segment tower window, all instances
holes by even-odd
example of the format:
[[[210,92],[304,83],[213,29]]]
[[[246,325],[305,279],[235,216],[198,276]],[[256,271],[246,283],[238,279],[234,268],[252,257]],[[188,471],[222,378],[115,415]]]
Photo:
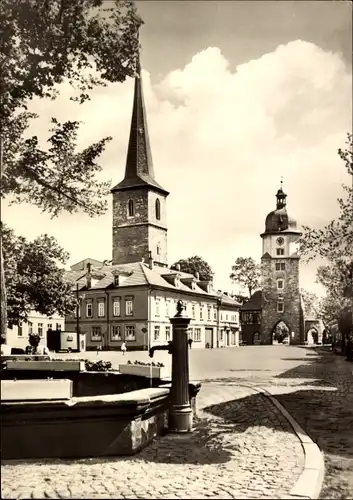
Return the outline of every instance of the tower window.
[[[156,219],[159,220],[160,220],[161,216],[160,204],[160,200],[158,199],[156,199],[155,205],[155,209]]]
[[[134,204],[133,200],[130,199],[128,202],[128,216],[130,217],[134,216]]]
[[[278,279],[277,282],[277,288],[279,289],[283,289],[284,287],[284,281],[282,279]]]
[[[284,255],[284,249],[282,248],[277,248],[276,250],[276,254],[279,255]]]
[[[275,270],[278,271],[284,271],[285,269],[285,263],[283,262],[284,263],[280,262],[282,263],[277,262],[275,265]]]
[[[277,312],[282,313],[284,312],[284,303],[282,301],[278,301],[277,304]]]

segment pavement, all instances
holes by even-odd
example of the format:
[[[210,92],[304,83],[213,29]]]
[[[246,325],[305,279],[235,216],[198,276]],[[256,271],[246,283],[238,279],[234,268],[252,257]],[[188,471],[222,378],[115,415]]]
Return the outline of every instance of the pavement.
[[[185,436],[167,435],[157,439],[148,447],[132,457],[121,457],[114,459],[64,460],[35,462],[8,461],[1,466],[1,498],[266,498],[314,498],[318,495],[317,485],[321,486],[320,476],[316,476],[316,490],[307,480],[308,456],[302,441],[323,449],[327,470],[320,498],[353,498],[353,487],[349,478],[353,479],[353,435],[352,364],[337,356],[304,348],[256,346],[236,349],[206,350],[190,354],[192,375],[198,374],[203,383],[197,402],[198,411],[194,432]],[[338,487],[331,479],[336,477],[338,464],[342,469]],[[311,455],[311,470],[317,466],[317,456]],[[289,422],[282,407],[287,409],[293,421]],[[300,493],[296,485],[302,485]]]

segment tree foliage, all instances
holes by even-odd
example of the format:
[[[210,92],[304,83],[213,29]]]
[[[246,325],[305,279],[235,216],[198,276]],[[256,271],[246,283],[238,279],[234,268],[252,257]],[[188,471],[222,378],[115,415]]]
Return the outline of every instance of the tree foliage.
[[[318,317],[320,314],[320,300],[318,296],[314,293],[308,291],[302,288],[300,292],[304,305],[305,316],[313,316]]]
[[[63,315],[72,311],[75,305],[75,298],[71,290],[72,284],[65,279],[65,269],[57,264],[65,265],[69,254],[62,249],[54,237],[43,235],[31,242],[20,236],[16,236],[13,230],[4,225],[2,229],[3,239],[3,249],[5,261],[5,275],[7,284],[8,318],[9,324],[19,324],[27,319],[30,312],[34,310],[44,315],[50,316],[56,313]]]
[[[349,328],[353,334],[352,325],[353,273],[353,134],[347,134],[346,148],[338,150],[339,156],[342,160],[350,180],[350,185],[343,185],[345,196],[338,199],[340,213],[337,219],[330,222],[322,229],[312,229],[304,226],[304,234],[301,240],[301,251],[305,259],[309,260],[318,256],[325,258],[327,264],[319,267],[317,273],[317,281],[326,288],[326,296],[321,303],[321,316],[326,324],[334,322],[338,322],[341,326],[349,324],[350,327],[345,329],[345,333],[341,330],[347,336]],[[349,314],[351,319],[347,322]]]
[[[300,241],[301,254],[309,261],[319,255],[325,258],[332,262],[339,261],[344,261],[350,264],[353,260],[353,134],[347,134],[346,148],[338,150],[338,154],[344,163],[347,173],[350,177],[350,185],[343,185],[343,189],[345,193],[345,197],[339,198],[338,201],[340,209],[340,213],[338,218],[329,222],[323,229],[313,229],[304,225],[304,234]]]
[[[192,257],[181,259],[174,263],[171,267],[171,269],[176,270],[179,264],[181,272],[189,273],[195,276],[199,272],[199,277],[201,281],[205,281],[212,280],[214,274],[210,265],[204,260],[198,256],[192,256]]]
[[[260,287],[261,271],[260,265],[255,262],[253,258],[249,257],[245,258],[239,256],[232,267],[232,271],[230,277],[233,282],[245,287],[248,291],[250,297],[254,291]]]
[[[79,123],[70,121],[60,124],[54,118],[48,150],[41,149],[36,136],[25,139],[25,135],[30,123],[38,115],[28,112],[28,102],[35,97],[53,99],[58,95],[58,85],[68,81],[75,91],[72,99],[80,103],[89,99],[89,93],[95,86],[105,86],[107,82],[123,82],[126,78],[134,75],[139,44],[137,33],[142,21],[133,2],[126,0],[105,1],[101,0],[2,0],[0,12],[1,40],[0,63],[0,142],[1,198],[11,194],[15,202],[31,202],[55,217],[64,210],[71,212],[83,210],[91,216],[102,214],[107,208],[106,196],[109,191],[109,183],[96,181],[95,175],[102,169],[96,161],[110,138],[105,138],[80,152],[76,152],[76,140]],[[1,331],[6,333],[6,295],[3,256],[1,252]]]

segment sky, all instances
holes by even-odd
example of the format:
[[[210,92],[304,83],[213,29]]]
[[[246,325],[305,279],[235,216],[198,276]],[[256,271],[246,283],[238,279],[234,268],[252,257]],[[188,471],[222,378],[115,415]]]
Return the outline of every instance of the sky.
[[[283,176],[283,187],[287,195],[288,212],[302,225],[321,228],[338,214],[337,198],[342,195],[342,183],[349,181],[336,149],[344,146],[346,133],[352,130],[352,20],[350,3],[342,1],[154,1],[137,1],[139,11],[145,23],[141,31],[143,82],[156,180],[170,192],[167,204],[169,263],[197,254],[209,263],[215,273],[215,287],[227,291],[239,291],[229,278],[231,267],[237,257],[251,256],[260,263],[262,247],[260,235],[264,229],[266,215],[275,208],[275,194]],[[43,140],[47,138],[51,116],[61,120],[82,120],[79,146],[84,147],[110,134],[113,138],[101,157],[102,179],[111,179],[114,186],[122,179],[124,174],[132,105],[133,81],[93,90],[90,102],[80,105],[68,101],[72,91],[65,82],[60,88],[61,94],[56,101],[32,100],[30,109],[40,115],[29,131]],[[34,206],[2,204],[2,219],[19,234],[30,239],[45,233],[54,236],[70,255],[69,266],[87,257],[100,260],[112,258],[112,214],[110,198],[106,215],[93,219],[83,214],[64,214],[53,220]],[[324,291],[315,282],[316,268],[320,261],[301,265],[301,287],[320,294]]]

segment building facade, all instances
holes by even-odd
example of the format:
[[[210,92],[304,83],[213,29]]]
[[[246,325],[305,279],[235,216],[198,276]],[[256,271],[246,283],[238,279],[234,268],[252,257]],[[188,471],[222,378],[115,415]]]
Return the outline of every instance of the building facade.
[[[112,260],[111,265],[96,265],[87,259],[72,267],[67,276],[73,283],[73,291],[76,295],[78,306],[74,314],[65,318],[65,330],[72,331],[77,329],[86,334],[86,345],[88,349],[96,349],[98,345],[106,349],[119,349],[124,340],[130,349],[146,349],[152,346],[168,342],[172,336],[170,317],[175,315],[177,300],[183,300],[186,304],[188,313],[191,319],[189,336],[193,341],[193,347],[220,347],[239,344],[239,303],[229,296],[213,289],[212,281],[200,281],[199,277],[176,270],[171,270],[168,265],[167,230],[167,198],[169,193],[156,182],[152,159],[143,94],[140,66],[135,80],[132,116],[124,179],[112,189],[113,205],[113,237]],[[83,271],[81,263],[86,261],[87,266]]]
[[[261,234],[262,242],[261,272],[262,278],[261,291],[257,291],[241,309],[242,336],[245,343],[250,344],[256,343],[267,344],[272,344],[275,330],[280,323],[289,331],[289,340],[291,344],[302,344],[305,340],[304,314],[299,281],[299,266],[300,260],[298,243],[301,233],[297,228],[297,221],[289,215],[287,211],[286,195],[281,186],[276,195],[276,209],[267,215],[265,223],[265,231]]]
[[[193,341],[193,347],[213,348],[239,345],[239,312],[240,304],[226,294],[213,290],[211,282],[203,282],[193,275],[155,265],[152,260],[147,264],[143,262],[89,268],[84,271],[71,271],[71,278],[75,283],[75,292],[79,306],[73,314],[65,318],[65,331],[76,331],[78,325],[80,332],[86,334],[86,349],[96,349],[98,345],[106,349],[120,349],[122,342],[126,341],[128,349],[147,349],[152,346],[166,343],[173,338],[170,320],[175,314],[178,300],[183,300],[186,305],[187,314],[191,318],[189,336]]]
[[[29,335],[33,333],[39,334],[41,339],[39,345],[46,346],[46,337],[48,329],[64,330],[64,326],[65,320],[63,316],[55,315],[48,317],[40,314],[34,311],[32,311],[28,317],[28,321],[23,323],[19,326],[13,326],[7,329],[7,344],[12,347],[24,349],[29,345]]]

